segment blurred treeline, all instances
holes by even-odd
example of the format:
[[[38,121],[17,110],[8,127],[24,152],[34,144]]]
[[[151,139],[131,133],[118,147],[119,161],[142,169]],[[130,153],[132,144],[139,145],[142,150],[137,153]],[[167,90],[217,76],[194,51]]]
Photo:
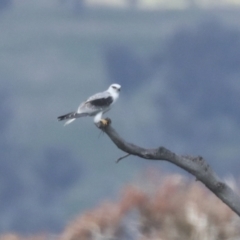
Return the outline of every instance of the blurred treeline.
[[[214,195],[199,183],[195,182],[190,183],[189,180],[181,175],[166,175],[157,173],[151,170],[146,172],[141,178],[141,182],[127,185],[121,192],[117,201],[104,201],[95,208],[82,214],[77,217],[66,226],[63,232],[58,235],[46,233],[24,237],[25,236],[14,234],[5,234],[0,236],[0,240],[45,240],[49,239],[70,240],[95,240],[106,239],[127,240],[131,239],[136,240],[153,240],[157,239],[170,240],[181,239],[192,240],[190,239],[199,240],[205,239],[214,240],[239,239],[240,235],[240,231],[239,226],[240,222],[239,217]],[[240,190],[236,188],[236,183],[233,179],[229,182],[235,188],[235,192]]]

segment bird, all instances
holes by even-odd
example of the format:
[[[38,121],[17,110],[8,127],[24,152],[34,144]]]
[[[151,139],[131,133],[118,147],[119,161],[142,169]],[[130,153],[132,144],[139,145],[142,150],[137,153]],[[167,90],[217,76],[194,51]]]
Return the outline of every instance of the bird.
[[[121,88],[121,85],[114,83],[115,84],[111,84],[107,90],[102,92],[97,93],[91,96],[85,101],[80,104],[77,110],[58,117],[58,121],[60,121],[67,120],[64,125],[64,126],[69,124],[76,120],[76,119],[81,117],[90,116],[94,117],[94,123],[97,124],[102,123],[104,127],[105,126],[109,123],[106,119],[102,119],[102,115],[111,109],[111,107],[116,101],[118,99]]]

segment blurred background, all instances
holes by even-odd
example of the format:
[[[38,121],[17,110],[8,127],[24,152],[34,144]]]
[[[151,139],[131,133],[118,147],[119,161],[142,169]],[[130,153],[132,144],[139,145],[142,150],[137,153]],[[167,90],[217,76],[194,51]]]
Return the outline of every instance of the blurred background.
[[[141,146],[152,147],[164,146],[179,154],[202,155],[222,178],[229,176],[239,177],[240,165],[240,107],[240,0],[73,0],[0,0],[0,114],[0,147],[1,151],[0,168],[0,234],[11,231],[26,234],[46,231],[58,233],[75,215],[95,206],[104,199],[116,199],[119,189],[149,167],[175,173],[187,174],[169,163],[144,160],[131,156],[116,165],[115,160],[124,155],[109,139],[96,128],[90,118],[83,118],[63,128],[63,122],[57,122],[57,116],[75,110],[81,102],[94,93],[105,90],[112,83],[122,84],[121,96],[112,110],[106,115],[112,119],[114,128],[127,140]]]

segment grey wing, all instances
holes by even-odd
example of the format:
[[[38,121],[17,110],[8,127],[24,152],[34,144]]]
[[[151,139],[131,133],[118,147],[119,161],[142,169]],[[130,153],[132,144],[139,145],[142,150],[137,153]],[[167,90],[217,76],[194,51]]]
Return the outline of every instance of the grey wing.
[[[104,110],[109,107],[113,100],[109,92],[105,91],[106,92],[101,92],[94,95],[90,97],[84,102],[80,105],[78,109],[78,113],[88,113],[89,115],[93,115]]]
[[[86,102],[89,102],[93,100],[101,99],[106,98],[110,96],[110,93],[106,91],[98,93],[97,93],[92,96],[88,98]]]

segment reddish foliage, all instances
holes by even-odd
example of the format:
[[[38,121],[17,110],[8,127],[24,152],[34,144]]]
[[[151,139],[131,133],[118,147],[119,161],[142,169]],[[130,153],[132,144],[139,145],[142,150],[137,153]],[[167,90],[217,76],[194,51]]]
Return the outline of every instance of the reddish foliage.
[[[240,237],[239,220],[235,213],[231,210],[214,195],[198,182],[194,182],[190,183],[187,179],[179,175],[172,175],[163,177],[157,176],[150,171],[144,183],[148,182],[148,187],[133,185],[126,186],[122,193],[119,201],[115,203],[104,203],[97,208],[81,216],[75,220],[66,228],[61,237],[61,240],[74,240],[81,239],[85,240],[98,239],[97,236],[106,237],[103,239],[121,239],[119,233],[132,231],[135,235],[135,239],[171,239],[214,239],[223,240],[236,237]],[[127,222],[132,213],[137,213],[137,218],[134,218],[132,223],[124,226],[123,223]],[[88,232],[87,236],[84,230]]]
[[[235,239],[240,237],[239,219],[237,215],[202,185],[198,182],[190,182],[182,176],[178,175],[160,176],[154,172],[149,171],[137,184],[127,186],[123,189],[118,202],[104,202],[94,209],[82,214],[70,223],[60,235],[55,239],[62,240],[78,240],[121,239],[128,234],[132,234],[131,239],[142,240],[153,240],[157,239],[166,240],[186,239],[203,240],[201,239],[218,240]],[[47,236],[36,236],[25,238],[12,234],[8,234],[0,236],[0,240],[45,240]]]

